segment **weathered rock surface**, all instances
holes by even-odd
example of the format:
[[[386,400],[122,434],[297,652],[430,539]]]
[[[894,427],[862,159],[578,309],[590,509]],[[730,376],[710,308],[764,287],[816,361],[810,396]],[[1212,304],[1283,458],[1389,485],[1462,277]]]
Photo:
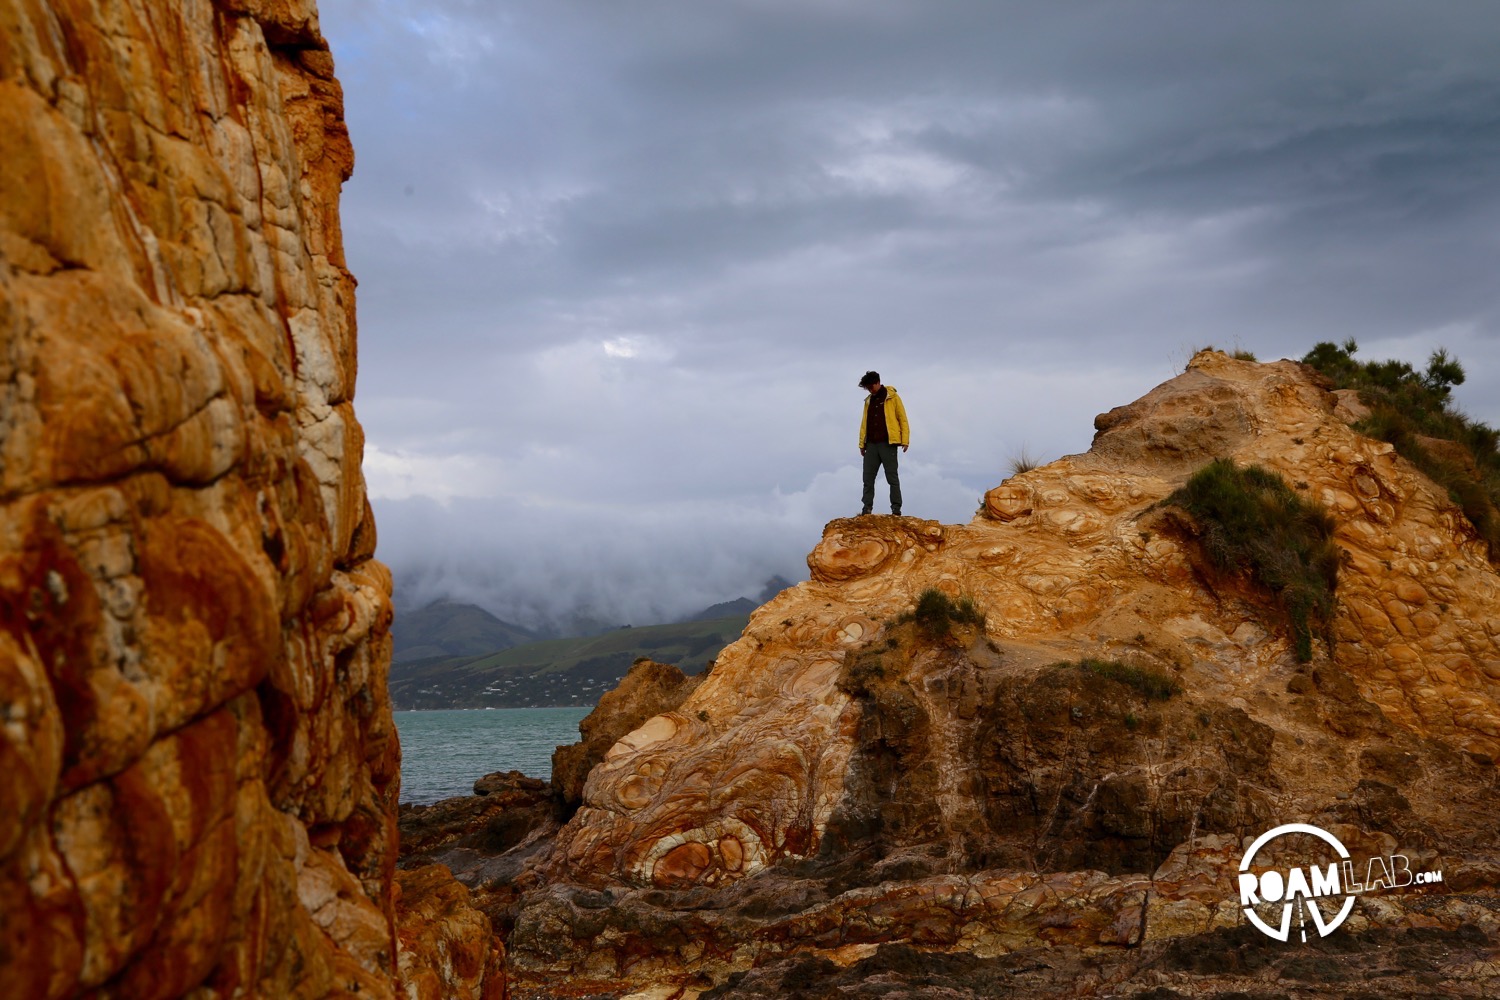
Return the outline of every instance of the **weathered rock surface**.
[[[488,920],[471,905],[469,893],[442,865],[433,865],[396,873],[399,924],[397,930],[399,974],[408,1000],[503,1000],[506,994],[503,946],[492,932]]]
[[[1156,988],[1195,995],[1263,988],[1313,996],[1327,984],[1380,976],[1380,995],[1426,995],[1437,981],[1461,995],[1484,996],[1498,988],[1500,842],[1494,759],[1500,748],[1500,582],[1472,528],[1445,494],[1391,451],[1347,427],[1351,407],[1295,362],[1258,365],[1204,352],[1179,376],[1135,403],[1100,416],[1093,449],[1012,478],[989,492],[970,525],[873,516],[832,521],[808,561],[813,578],[766,604],[688,699],[625,734],[587,775],[581,807],[550,843],[480,886],[505,902],[512,989],[523,995],[638,989],[755,995],[798,988],[810,995],[869,995],[931,987],[927,995],[985,995],[1003,981],[1022,996],[1072,991],[1125,996]],[[1269,467],[1333,512],[1344,558],[1333,644],[1299,665],[1281,612],[1249,579],[1210,574],[1180,519],[1157,505],[1199,467],[1220,455]],[[1362,897],[1338,935],[1302,947],[1246,935],[1233,878],[1247,842],[1271,827],[1294,820],[1320,825],[1360,856],[1402,854],[1416,870],[1444,870],[1445,883]],[[903,617],[926,587],[971,596],[988,619],[934,639]],[[1090,656],[1121,660],[1173,679],[1182,691],[1166,699],[1063,662]]]
[[[390,649],[390,576],[372,557],[376,536],[360,471],[362,436],[351,406],[355,376],[354,280],[345,267],[338,218],[339,187],[353,166],[339,89],[311,0],[0,0],[0,418],[0,896],[0,982],[6,995],[160,997],[190,993],[257,996],[394,995],[398,952],[393,885],[399,752],[385,688]]]

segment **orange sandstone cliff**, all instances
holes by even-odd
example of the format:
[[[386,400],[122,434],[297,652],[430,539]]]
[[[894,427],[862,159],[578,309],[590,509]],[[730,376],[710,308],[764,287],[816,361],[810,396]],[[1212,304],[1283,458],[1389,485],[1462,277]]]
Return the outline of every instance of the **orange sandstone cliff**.
[[[398,927],[395,816],[400,755],[386,691],[392,583],[373,555],[376,534],[360,471],[362,436],[351,405],[356,374],[354,280],[345,266],[338,218],[339,189],[354,165],[338,82],[310,0],[0,0],[0,687],[0,993],[16,997],[229,995],[278,997],[393,996],[403,975],[413,995],[476,995],[504,990],[487,923],[471,909],[450,913],[466,891],[429,873],[404,889],[406,908],[427,918]],[[434,965],[432,929],[469,942]]]

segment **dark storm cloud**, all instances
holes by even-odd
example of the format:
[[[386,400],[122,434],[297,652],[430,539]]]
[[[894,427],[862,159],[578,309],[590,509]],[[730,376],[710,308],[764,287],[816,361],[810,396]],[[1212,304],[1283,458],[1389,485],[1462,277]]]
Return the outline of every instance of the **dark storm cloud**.
[[[1470,365],[1460,401],[1485,420],[1500,422],[1500,296],[1492,274],[1500,222],[1500,23],[1487,3],[947,3],[744,0],[717,4],[324,0],[323,19],[344,85],[358,165],[343,199],[347,253],[360,282],[360,415],[367,428],[383,554],[411,587],[434,596],[447,586],[517,614],[556,617],[583,603],[636,616],[753,590],[768,560],[791,576],[826,517],[849,512],[858,487],[851,461],[859,370],[879,367],[909,400],[917,437],[909,457],[921,512],[961,520],[1021,446],[1050,457],[1087,447],[1092,414],[1133,398],[1179,369],[1192,345],[1245,346],[1265,358],[1301,355],[1315,340],[1358,337],[1366,355],[1420,359],[1445,344]],[[546,586],[518,568],[552,552]],[[592,562],[610,567],[586,585],[561,582]]]

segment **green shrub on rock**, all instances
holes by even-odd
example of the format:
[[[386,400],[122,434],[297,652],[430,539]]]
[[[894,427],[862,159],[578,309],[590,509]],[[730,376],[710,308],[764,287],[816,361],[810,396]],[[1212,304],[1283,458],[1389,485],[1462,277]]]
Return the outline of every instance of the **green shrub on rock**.
[[[1247,570],[1256,584],[1271,592],[1288,617],[1297,659],[1303,663],[1311,659],[1313,630],[1315,624],[1327,641],[1334,611],[1340,552],[1333,540],[1334,520],[1321,506],[1298,496],[1278,474],[1257,465],[1238,468],[1229,459],[1217,459],[1196,473],[1164,502],[1187,511],[1198,529],[1198,540],[1211,566],[1225,575]]]
[[[985,615],[979,611],[970,597],[962,595],[956,602],[938,588],[928,588],[920,594],[913,613],[913,618],[923,636],[931,641],[948,637],[953,623],[974,625],[983,630],[986,620]]]

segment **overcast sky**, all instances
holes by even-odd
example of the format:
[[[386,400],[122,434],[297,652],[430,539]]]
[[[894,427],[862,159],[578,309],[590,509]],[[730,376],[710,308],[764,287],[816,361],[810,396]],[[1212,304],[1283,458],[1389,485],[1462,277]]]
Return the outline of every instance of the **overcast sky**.
[[[342,199],[347,258],[359,281],[359,412],[383,558],[393,566],[404,604],[451,595],[529,625],[583,611],[615,621],[646,623],[756,590],[772,572],[799,579],[825,520],[858,512],[859,374],[874,367],[906,400],[914,442],[901,463],[906,513],[964,522],[1022,449],[1047,459],[1087,449],[1095,414],[1132,400],[1179,371],[1195,346],[1244,347],[1265,360],[1300,356],[1317,341],[1357,337],[1363,357],[1422,360],[1438,345],[1457,353],[1471,375],[1456,397],[1469,414],[1500,425],[1500,18],[1492,2],[1025,3],[862,0],[720,0],[716,3],[543,0],[321,0],[322,20],[343,83],[357,166]]]

